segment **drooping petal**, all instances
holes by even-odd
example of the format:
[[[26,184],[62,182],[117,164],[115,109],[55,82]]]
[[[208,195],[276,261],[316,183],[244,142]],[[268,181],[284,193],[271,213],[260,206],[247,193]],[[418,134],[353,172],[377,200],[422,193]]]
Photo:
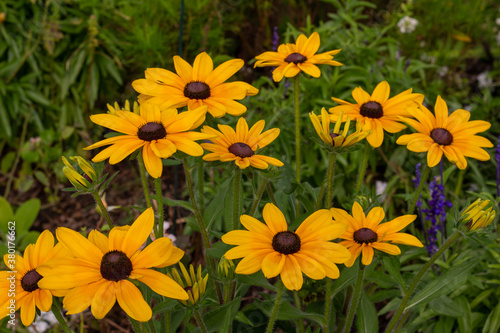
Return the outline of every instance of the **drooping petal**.
[[[300,290],[302,286],[303,282],[303,277],[301,269],[299,264],[293,255],[287,255],[285,261],[285,263],[280,275],[282,281],[285,287],[290,290]]]
[[[116,292],[116,299],[123,310],[132,318],[136,320],[141,322],[145,322],[151,319],[152,311],[148,303],[143,298],[142,294],[136,286],[127,280],[121,280],[117,283]]]
[[[91,309],[92,313],[96,319],[100,319],[104,318],[107,313],[111,310],[116,301],[116,282],[108,281],[102,284],[96,292],[91,302]]]

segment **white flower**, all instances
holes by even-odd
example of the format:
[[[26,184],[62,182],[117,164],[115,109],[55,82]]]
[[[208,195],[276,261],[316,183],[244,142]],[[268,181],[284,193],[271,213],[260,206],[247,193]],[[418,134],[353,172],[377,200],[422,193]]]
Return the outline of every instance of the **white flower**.
[[[488,88],[492,87],[493,81],[488,72],[481,72],[477,77],[478,84],[479,88]]]
[[[497,25],[500,25],[500,17],[497,17],[495,21]]]
[[[439,68],[437,72],[440,77],[445,77],[447,74],[449,70],[450,69],[446,66],[443,66]]]
[[[500,31],[499,31],[496,36],[497,45],[500,46]]]
[[[414,31],[419,23],[419,21],[415,19],[408,16],[404,16],[406,17],[401,18],[397,25],[401,33],[410,33]]]

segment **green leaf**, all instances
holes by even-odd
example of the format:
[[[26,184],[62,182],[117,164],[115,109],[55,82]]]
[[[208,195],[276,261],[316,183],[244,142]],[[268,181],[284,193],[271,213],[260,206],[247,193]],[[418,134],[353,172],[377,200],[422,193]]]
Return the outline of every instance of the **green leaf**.
[[[14,218],[16,222],[16,233],[21,234],[27,232],[32,225],[36,218],[39,212],[41,203],[39,199],[35,198],[29,200],[25,202],[17,209],[15,213]]]
[[[8,229],[8,222],[12,221],[13,223],[14,219],[14,213],[12,208],[10,204],[4,197],[0,197],[0,230],[3,234],[7,233]]]
[[[482,331],[484,333],[498,333],[500,330],[500,303],[498,303],[494,310],[489,314],[485,324]]]
[[[276,287],[269,283],[268,279],[263,275],[262,271],[259,271],[255,273],[250,275],[237,275],[237,278],[239,282],[244,283],[251,285],[263,287],[270,290],[275,291]]]
[[[168,299],[162,302],[161,302],[153,308],[153,315],[159,313],[168,312],[166,311],[171,311],[175,306],[179,304],[177,300],[172,299]]]
[[[228,190],[232,179],[228,178],[223,182],[218,191],[215,197],[206,208],[204,214],[203,219],[208,230],[212,229],[212,225],[221,215],[223,210],[220,208],[223,207],[225,196]]]
[[[470,304],[468,300],[465,296],[460,296],[455,299],[456,304],[461,308],[464,314],[463,316],[457,318],[458,323],[460,332],[463,333],[471,332],[473,327],[472,324],[472,317],[471,308]]]
[[[290,320],[294,321],[300,318],[304,319],[308,319],[316,322],[321,325],[325,325],[326,321],[324,316],[319,314],[309,313],[304,312],[291,305],[291,303],[285,301],[281,303],[279,311],[277,318],[279,320]],[[274,301],[264,301],[259,304],[261,309],[269,318],[274,304]]]
[[[38,231],[30,231],[22,234],[20,232],[19,235],[23,235],[18,238],[19,243],[18,250],[22,251],[23,250],[30,244],[35,244],[40,234]]]
[[[357,331],[361,333],[362,332],[370,333],[371,332],[378,332],[378,321],[377,312],[374,305],[364,291],[361,295],[360,303],[359,303],[357,311],[358,315],[356,317],[356,323]]]
[[[247,318],[243,312],[239,311],[238,311],[235,317],[235,320],[237,320],[242,323],[246,324],[250,326],[254,326],[252,322]]]
[[[5,154],[5,155],[2,159],[0,164],[0,168],[3,173],[7,174],[12,167],[16,156],[16,153],[12,151]]]
[[[42,172],[38,170],[34,172],[35,179],[36,177],[40,182],[41,183],[45,186],[49,186],[49,180],[47,176]]]
[[[413,307],[423,305],[442,296],[450,293],[465,282],[472,269],[477,263],[477,261],[470,261],[453,267],[440,276],[430,282],[417,294],[410,300],[405,310],[405,311]]]
[[[464,315],[462,308],[457,304],[453,300],[446,296],[442,296],[438,298],[429,302],[429,308],[433,310],[442,315],[456,317],[460,317]]]
[[[354,281],[356,279],[357,275],[358,268],[353,265],[352,267],[344,268],[340,273],[340,274],[339,278],[334,281],[332,285],[332,290],[335,294],[336,293],[346,288],[351,285]]]
[[[406,290],[406,285],[404,280],[401,275],[399,258],[396,256],[384,256],[382,260],[385,268],[394,280],[401,286],[403,290]]]
[[[229,326],[237,312],[239,308],[241,301],[241,297],[238,297],[230,302],[218,308],[203,315],[203,319],[206,325],[208,332],[227,332]],[[192,332],[199,332],[199,329],[197,329]]]
[[[224,243],[222,242],[218,242],[214,244],[206,251],[208,255],[214,258],[220,258],[233,246]]]

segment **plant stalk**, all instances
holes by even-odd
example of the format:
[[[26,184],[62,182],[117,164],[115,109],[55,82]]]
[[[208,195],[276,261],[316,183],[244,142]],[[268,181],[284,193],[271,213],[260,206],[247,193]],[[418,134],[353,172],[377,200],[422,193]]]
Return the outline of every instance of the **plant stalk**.
[[[53,307],[52,311],[57,320],[64,331],[66,333],[71,333],[73,332],[69,327],[61,312],[62,307],[61,306],[60,300],[58,298],[54,297],[53,303]]]
[[[158,222],[157,230],[155,230],[155,233],[156,239],[162,238],[164,234],[163,229],[164,219],[163,198],[161,183],[161,178],[159,177],[160,178],[155,178],[155,184],[157,204],[159,217]]]
[[[408,211],[408,215],[414,214],[414,210],[416,206],[416,204],[420,197],[423,188],[426,183],[430,173],[430,169],[428,165],[426,164],[423,172],[422,173],[421,179],[412,201],[409,207]]]
[[[109,214],[103,203],[101,198],[97,192],[97,190],[95,190],[91,192],[91,193],[95,200],[100,210],[102,215],[106,221],[110,229],[111,230],[114,226],[110,216],[109,215]]]
[[[140,175],[145,198],[147,207],[148,208],[152,207],[151,200],[149,195],[149,191],[147,179],[146,171],[143,159],[142,154],[138,154],[137,158],[138,162]]]
[[[241,186],[242,170],[238,167],[236,167],[234,175],[233,184],[233,207],[232,226],[232,230],[238,230],[240,211],[240,200],[241,192],[240,190]]]
[[[204,333],[208,333],[208,331],[201,315],[199,312],[199,310],[195,310],[194,309],[193,314],[197,322],[201,332]]]
[[[266,331],[266,333],[272,333],[273,331],[274,326],[279,310],[284,290],[284,286],[282,282],[278,280],[278,288],[277,293],[274,304],[269,322]]]
[[[259,187],[257,194],[252,204],[249,214],[251,217],[254,214],[257,208],[262,196],[268,182],[267,179],[263,179],[263,180],[260,186]]]
[[[332,205],[333,190],[334,178],[335,167],[337,154],[335,153],[329,155],[329,163],[327,173],[327,193],[325,207],[326,209],[330,209]]]
[[[301,141],[300,124],[300,117],[299,94],[299,74],[294,79],[294,99],[295,117],[295,121],[296,153],[296,180],[299,186],[301,182],[301,149],[300,145]],[[300,203],[297,199],[296,206],[296,217],[300,216]]]
[[[447,240],[441,247],[425,264],[412,281],[407,290],[404,297],[401,302],[399,307],[395,314],[389,323],[385,331],[386,333],[392,332],[398,321],[402,315],[409,300],[413,292],[417,286],[423,276],[426,272],[434,263],[453,243],[459,239],[462,235],[459,231],[455,231]]]
[[[369,157],[370,153],[370,145],[368,141],[366,140],[364,149],[363,154],[362,164],[361,164],[355,193],[358,194],[361,190],[361,189],[366,171]]]
[[[359,268],[354,291],[348,305],[348,314],[345,322],[344,327],[341,332],[344,333],[349,333],[351,329],[353,321],[357,308],[360,296],[360,294],[363,284],[365,270],[365,266],[361,263],[361,258],[359,258]]]

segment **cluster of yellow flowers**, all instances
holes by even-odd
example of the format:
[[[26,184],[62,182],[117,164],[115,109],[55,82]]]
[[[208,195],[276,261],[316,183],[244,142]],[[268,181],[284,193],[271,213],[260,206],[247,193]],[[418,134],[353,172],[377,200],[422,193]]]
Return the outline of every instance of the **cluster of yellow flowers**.
[[[194,131],[204,123],[207,112],[217,119],[226,115],[240,116],[248,110],[238,101],[257,94],[259,90],[244,82],[225,82],[244,65],[241,59],[230,60],[215,68],[209,55],[203,52],[196,57],[192,66],[178,55],[174,57],[175,73],[164,69],[148,68],[143,79],[135,80],[132,85],[139,94],[140,108],[128,109],[111,108],[109,113],[90,116],[93,122],[121,134],[102,140],[85,148],[90,149],[108,146],[93,158],[94,163],[108,159],[110,164],[116,164],[140,148],[147,172],[154,178],[162,177],[163,160],[180,151],[192,156],[200,156],[209,151],[202,160],[211,161],[234,162],[241,170],[251,166],[260,169],[284,165],[278,159],[257,153],[278,137],[280,130],[275,128],[264,131],[265,121],[260,119],[250,129],[244,117],[239,119],[235,128],[219,124],[217,129],[204,125],[200,132]],[[207,277],[181,266],[184,278],[174,269],[170,277],[154,269],[166,267],[179,262],[185,252],[173,246],[169,238],[161,237],[142,248],[151,233],[154,223],[154,212],[151,207],[143,212],[131,226],[113,227],[107,236],[94,229],[86,238],[77,232],[60,226],[55,233],[59,244],[54,246],[54,235],[45,230],[34,245],[28,246],[23,257],[16,255],[15,284],[18,292],[15,311],[21,307],[21,320],[29,326],[35,318],[35,307],[47,312],[52,304],[52,296],[64,297],[63,304],[70,314],[80,313],[89,307],[96,318],[103,318],[117,301],[130,317],[139,321],[148,321],[152,315],[152,310],[132,280],[143,282],[158,294],[194,304],[206,289]],[[381,207],[372,208],[366,215],[359,203],[354,202],[351,214],[339,208],[321,209],[308,216],[295,231],[290,231],[283,213],[273,204],[266,204],[262,213],[265,224],[247,214],[239,219],[246,230],[231,230],[222,237],[222,242],[236,246],[225,253],[225,259],[242,259],[234,271],[239,274],[251,274],[261,270],[269,278],[280,275],[285,287],[291,290],[301,290],[304,274],[312,279],[339,278],[339,270],[336,265],[343,263],[350,268],[361,254],[361,264],[370,265],[375,249],[394,255],[402,253],[394,243],[422,247],[422,243],[414,236],[399,232],[416,219],[416,215],[405,215],[381,224],[386,215]],[[491,127],[487,121],[469,121],[470,113],[459,109],[449,115],[447,105],[441,97],[437,98],[434,115],[423,104],[424,96],[409,89],[391,98],[389,84],[384,81],[377,85],[371,95],[359,87],[352,91],[354,104],[332,97],[340,106],[321,110],[321,115],[310,114],[311,121],[321,140],[330,146],[342,148],[352,146],[365,138],[372,147],[381,147],[385,132],[396,133],[410,126],[418,132],[399,137],[396,142],[415,152],[427,152],[428,165],[433,168],[443,156],[463,170],[468,165],[465,156],[487,161],[490,155],[481,148],[494,146],[488,139],[475,135]],[[281,44],[276,52],[266,52],[256,57],[255,66],[275,66],[273,77],[275,81],[298,75],[302,71],[314,77],[322,75],[317,64],[340,66],[333,58],[340,50],[317,54],[320,44],[319,34],[314,33],[308,38],[301,34],[295,44]],[[88,187],[89,181],[64,160],[64,172],[76,187]],[[491,209],[486,219],[482,213],[484,206],[476,206],[467,214],[475,226],[492,222]],[[80,158],[74,158],[90,180],[96,175],[89,163]],[[0,319],[8,314],[6,292],[2,292],[0,300]],[[0,272],[0,289],[8,289],[8,272]],[[356,130],[350,134],[349,128],[352,121],[356,121]],[[186,106],[188,110],[180,113],[176,110]],[[338,238],[343,240],[339,243],[330,242]],[[210,140],[199,144],[198,140]]]

